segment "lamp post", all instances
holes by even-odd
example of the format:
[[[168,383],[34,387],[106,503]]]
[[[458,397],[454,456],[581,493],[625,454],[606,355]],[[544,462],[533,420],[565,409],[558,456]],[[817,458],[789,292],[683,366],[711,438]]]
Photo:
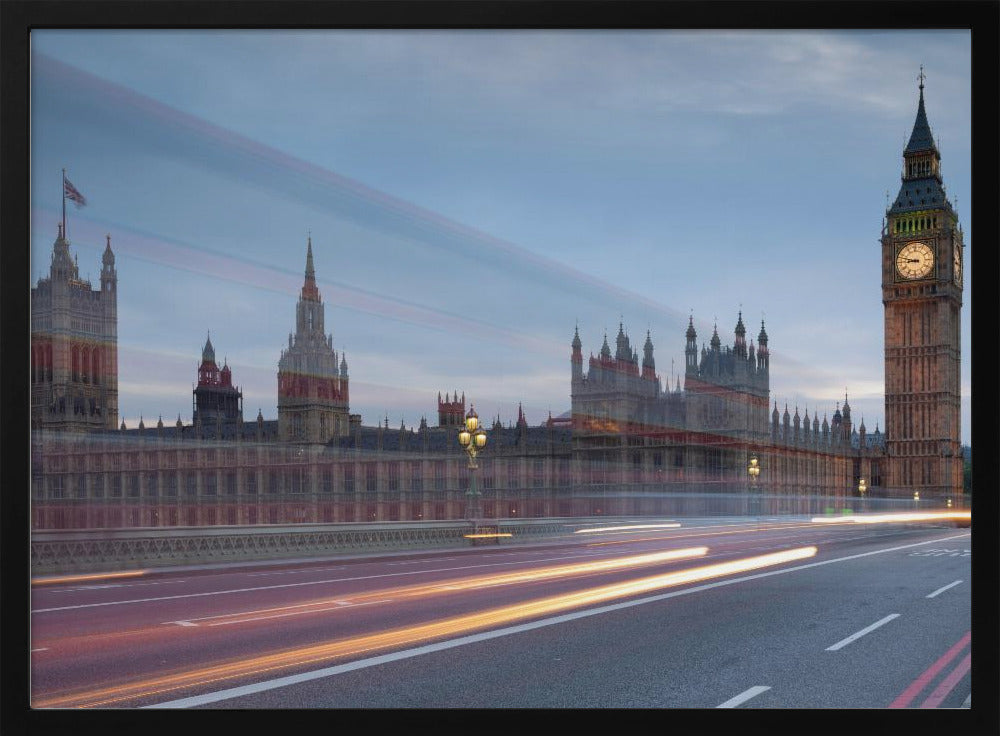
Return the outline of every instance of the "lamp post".
[[[750,484],[751,503],[755,510],[759,512],[759,509],[757,509],[758,501],[756,494],[756,484],[760,471],[758,458],[754,455],[752,455],[749,461],[748,472]]]
[[[914,491],[913,499],[914,503],[914,507],[916,508],[919,506],[919,502],[920,498],[919,491]]]
[[[861,498],[862,504],[862,511],[865,511],[865,502],[867,487],[867,483],[864,477],[859,479],[858,490]]]
[[[469,489],[467,493],[466,519],[473,520],[480,517],[480,494],[476,486],[474,471],[478,468],[476,458],[479,451],[485,447],[487,440],[487,434],[479,425],[478,415],[474,412],[474,407],[470,405],[470,409],[465,419],[465,426],[459,433],[458,439],[459,443],[468,455],[469,483]]]

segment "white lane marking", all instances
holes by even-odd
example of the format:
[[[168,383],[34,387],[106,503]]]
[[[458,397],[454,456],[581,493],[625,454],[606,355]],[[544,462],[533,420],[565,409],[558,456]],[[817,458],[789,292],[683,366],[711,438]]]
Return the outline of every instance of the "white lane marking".
[[[50,649],[46,647],[41,647],[43,648],[36,648],[31,650],[32,653],[37,652],[47,651]]]
[[[826,651],[836,651],[900,616],[900,614],[890,614],[884,618],[827,648]]]
[[[932,543],[939,540],[931,540],[912,544],[811,563],[714,582],[634,600],[626,601],[560,615],[527,623],[466,636],[312,671],[242,686],[145,706],[142,708],[184,708],[207,704],[296,684],[369,667],[510,635],[620,610],[725,586],[763,578],[910,548]]]
[[[753,686],[753,687],[715,707],[718,708],[734,708],[752,698],[770,689],[770,686]]]
[[[962,580],[957,580],[944,586],[933,592],[927,595],[926,598],[933,598],[945,591],[962,583]]]
[[[175,624],[181,626],[190,627],[194,627],[198,626],[198,624],[185,620],[180,620],[176,621],[164,622],[164,624]]]
[[[94,585],[80,586],[61,588],[49,588],[44,591],[47,593],[61,593],[85,591],[103,588],[114,587],[127,588],[173,584],[177,584],[187,582],[187,579],[174,579],[176,580],[153,581],[149,581],[125,583],[120,583],[113,586],[109,585]]]
[[[324,608],[294,611],[290,611],[282,613],[248,618],[239,618],[232,620],[212,623],[206,625],[213,626],[228,625],[253,621],[284,617],[297,615],[335,610],[341,610],[345,605],[357,607],[383,603],[392,602],[392,599],[383,599],[385,600],[372,601],[354,604],[346,602],[338,602],[337,608]]]
[[[337,567],[315,568],[309,568],[298,570],[275,571],[254,573],[244,573],[248,577],[273,576],[279,575],[298,574],[322,571],[333,571],[345,569],[345,566],[335,566]]]
[[[95,607],[140,603],[229,594],[305,586],[404,576],[429,574],[439,572],[449,572],[493,567],[512,564],[511,562],[499,562],[422,570],[406,571],[375,575],[308,581],[253,587],[177,595],[92,603],[34,609],[31,614]],[[599,553],[589,552],[585,553],[566,555],[531,561],[525,560],[522,564],[534,564],[540,562],[557,561],[595,555]]]

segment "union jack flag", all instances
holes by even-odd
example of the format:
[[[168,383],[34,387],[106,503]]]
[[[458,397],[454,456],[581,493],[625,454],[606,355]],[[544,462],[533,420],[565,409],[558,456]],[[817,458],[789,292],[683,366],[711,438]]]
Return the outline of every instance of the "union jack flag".
[[[86,199],[74,186],[68,179],[64,178],[64,196],[73,201],[78,208],[86,205]]]

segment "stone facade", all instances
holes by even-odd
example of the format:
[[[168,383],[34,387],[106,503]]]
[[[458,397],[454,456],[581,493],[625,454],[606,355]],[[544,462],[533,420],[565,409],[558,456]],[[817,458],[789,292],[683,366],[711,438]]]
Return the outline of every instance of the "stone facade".
[[[289,334],[287,350],[282,351],[278,366],[278,418],[280,439],[285,442],[308,443],[324,443],[331,439],[346,436],[350,428],[349,403],[349,381],[346,356],[341,356],[339,365],[331,334],[324,334],[325,309],[316,282],[310,236],[308,241],[305,278],[296,309],[296,330]]]
[[[926,497],[958,493],[962,487],[960,351],[964,253],[963,234],[958,216],[946,195],[941,174],[940,155],[926,118],[921,80],[918,110],[912,133],[904,152],[900,191],[887,212],[882,234],[882,294],[884,307],[886,424],[889,481],[893,486],[906,487]]]
[[[53,429],[65,431],[84,431],[116,428],[118,415],[117,342],[117,274],[109,234],[103,255],[99,289],[93,290],[90,282],[80,278],[77,262],[70,254],[70,245],[61,224],[53,248],[49,276],[40,279],[30,294],[31,323],[30,368],[31,429]]]
[[[475,472],[484,516],[492,518],[645,514],[730,512],[743,501],[764,495],[770,511],[813,511],[817,499],[849,500],[864,477],[871,496],[961,500],[959,321],[962,298],[962,232],[941,185],[938,153],[926,125],[922,85],[917,121],[904,157],[903,185],[882,226],[882,266],[886,345],[886,434],[854,426],[847,395],[831,417],[780,411],[770,394],[770,347],[763,320],[754,344],[739,313],[730,344],[724,345],[716,326],[707,346],[699,345],[692,315],[686,331],[684,377],[665,389],[656,370],[651,330],[647,332],[640,356],[620,322],[613,355],[607,337],[585,368],[579,326],[570,344],[570,414],[530,428],[520,407],[516,423],[484,423],[489,439]],[[219,371],[210,339],[206,342],[194,395],[194,423],[117,429],[116,278],[109,237],[99,293],[80,280],[61,230],[55,244],[51,274],[32,290],[32,524],[35,529],[459,519],[466,514],[471,470],[456,437],[466,411],[465,394],[438,394],[438,427],[364,427],[358,414],[350,414],[347,363],[326,331],[309,238],[304,282],[296,307],[295,330],[278,360],[278,420],[244,423],[241,396],[227,364]],[[752,457],[757,459],[761,475],[751,482],[747,471]]]

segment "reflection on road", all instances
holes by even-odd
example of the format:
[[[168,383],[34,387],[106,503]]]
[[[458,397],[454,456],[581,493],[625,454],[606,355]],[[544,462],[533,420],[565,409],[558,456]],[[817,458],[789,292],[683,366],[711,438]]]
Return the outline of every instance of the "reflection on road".
[[[191,687],[204,687],[238,678],[270,676],[291,668],[317,665],[335,659],[369,654],[375,651],[415,645],[444,637],[460,635],[636,595],[649,593],[660,589],[785,563],[814,556],[817,547],[809,546],[640,578],[452,617],[430,622],[252,657],[184,671],[173,672],[130,682],[70,693],[52,694],[34,699],[32,706],[38,708],[99,707],[136,699],[152,697]],[[622,565],[643,564],[633,560],[652,557],[640,555],[619,561]],[[575,566],[560,566],[542,571],[553,575],[556,569]],[[583,564],[587,566],[616,562],[610,560]],[[653,557],[672,553],[654,553]]]

